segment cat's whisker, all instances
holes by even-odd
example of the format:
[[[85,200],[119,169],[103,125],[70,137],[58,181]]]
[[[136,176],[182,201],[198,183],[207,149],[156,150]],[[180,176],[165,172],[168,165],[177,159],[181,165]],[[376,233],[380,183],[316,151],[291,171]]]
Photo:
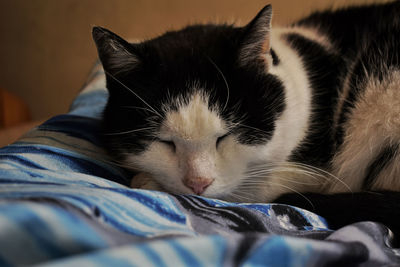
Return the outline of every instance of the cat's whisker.
[[[253,194],[251,192],[247,192],[241,188],[239,192],[235,192],[238,193],[240,192],[240,194],[249,198],[249,199],[253,198]]]
[[[246,199],[250,201],[253,199],[253,195],[248,192],[246,192],[242,190],[243,191],[233,193],[236,194],[238,196],[243,197],[241,198]]]
[[[339,179],[332,174],[325,170],[305,164],[301,163],[289,162],[279,162],[279,163],[260,165],[258,165],[251,167],[250,172],[252,172],[266,169],[271,170],[273,171],[271,172],[291,172],[301,174],[303,174],[311,178],[319,179],[320,178],[327,180],[329,180],[329,177],[334,177],[334,179]]]
[[[298,184],[308,186],[324,186],[331,181],[339,181],[346,184],[337,177],[325,170],[316,167],[301,163],[286,162],[282,162],[278,163],[270,163],[251,166],[246,173],[245,180],[242,186],[248,188],[254,186],[260,186],[270,184],[273,182],[266,180],[265,182],[259,179],[264,179],[269,176],[269,177],[273,177],[276,181],[284,181],[290,184]],[[314,182],[309,181],[293,180],[297,177],[300,178],[306,176],[307,180],[312,179]],[[285,177],[285,174],[289,174],[293,179],[287,177]],[[350,188],[346,185],[345,185],[349,190],[351,192]],[[281,173],[281,176],[278,174]]]
[[[282,187],[287,189],[299,195],[305,199],[311,206],[313,209],[314,211],[315,209],[315,207],[310,199],[305,196],[305,195],[298,191],[288,186],[278,183],[268,182],[269,184]]]
[[[227,96],[223,109],[222,109],[223,111],[226,110],[229,101],[230,95],[230,89],[227,81],[225,76],[222,71],[217,65],[211,58],[207,56],[207,58],[216,69],[222,77],[224,81],[226,88],[227,92]]]
[[[309,185],[315,185],[315,186],[323,184],[324,183],[308,182],[302,181],[298,181],[278,176],[273,178],[276,180],[286,181],[294,184]],[[260,181],[259,183],[257,182],[252,183],[251,181],[246,181],[242,184],[245,185],[250,184],[261,185],[262,185],[263,182]],[[246,179],[251,179],[255,177],[249,176],[246,177]]]
[[[131,89],[123,83],[110,73],[106,71],[104,72],[111,77],[114,80],[121,85],[135,96],[140,100],[150,109],[157,115],[161,118],[162,118],[162,115],[158,112],[149,104],[136,93]]]
[[[227,195],[228,199],[229,197],[233,197],[235,200],[236,202],[236,198],[238,202],[252,202],[253,200],[252,198],[245,196],[242,195],[243,192],[240,192],[240,194],[235,192],[236,193],[232,192]]]
[[[103,158],[100,160],[99,161],[112,165],[114,165],[120,167],[125,168],[127,167],[125,163],[124,165],[123,163],[118,161],[114,159],[109,159]]]
[[[134,166],[130,166],[130,165],[112,158],[103,158],[98,161],[100,161],[107,164],[119,167],[119,168],[126,169],[133,171],[134,168],[135,170]],[[136,171],[137,173],[137,170]]]
[[[327,181],[328,179],[327,177],[319,173],[313,171],[309,171],[297,168],[290,168],[288,169],[284,168],[281,170],[277,169],[276,173],[277,172],[290,172],[294,174],[297,174],[301,179],[301,176],[305,176],[308,178],[316,180],[322,180],[320,179]]]
[[[154,113],[154,111],[148,108],[133,106],[120,106],[123,108],[130,109],[134,109],[146,111],[152,113],[156,115],[159,115],[156,113]]]
[[[265,131],[258,128],[246,125],[242,123],[236,122],[238,123],[233,123],[236,125],[234,126],[239,126],[255,130],[259,132],[261,132],[269,135],[272,134]]]
[[[263,185],[271,185],[275,186],[282,187],[291,191],[299,195],[305,199],[312,207],[314,210],[315,208],[315,207],[309,198],[307,198],[304,194],[299,191],[292,188],[286,185],[279,183],[277,183],[269,181],[265,181],[264,180]],[[244,189],[251,190],[258,190],[260,189],[258,183],[257,185],[249,186],[244,186],[243,184]]]
[[[278,176],[280,175],[276,173],[269,173],[271,174],[266,176],[262,176],[256,175],[257,176],[249,175],[248,175],[244,177],[245,181],[244,183],[255,183],[253,184],[261,183],[273,177],[276,180],[278,180],[290,182],[295,184],[312,185],[320,185],[325,184],[325,181],[321,181],[317,179],[313,181],[309,181],[297,180],[282,176]]]
[[[104,133],[104,135],[123,135],[131,133],[145,131],[150,130],[154,130],[154,127],[145,127],[143,128],[130,130],[118,132],[112,133]]]
[[[335,180],[347,188],[350,193],[353,193],[352,189],[346,184],[343,180],[329,172],[320,168],[301,163],[296,163],[296,164],[305,168],[308,168],[312,170],[315,170]]]
[[[286,173],[290,174],[293,176],[297,174],[300,179],[300,175],[304,175],[308,177],[309,178],[316,180],[320,180],[321,178],[325,180],[329,179],[325,176],[315,171],[311,170],[306,170],[295,165],[281,164],[283,165],[271,166],[273,165],[268,165],[267,164],[266,169],[260,169],[260,167],[254,168],[253,169],[246,172],[246,173],[254,175],[268,175],[274,173],[282,173],[283,176]]]

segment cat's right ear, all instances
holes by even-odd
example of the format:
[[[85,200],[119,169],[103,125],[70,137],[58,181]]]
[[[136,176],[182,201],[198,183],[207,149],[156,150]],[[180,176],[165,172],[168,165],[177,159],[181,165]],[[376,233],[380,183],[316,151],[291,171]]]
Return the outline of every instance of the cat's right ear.
[[[252,21],[243,28],[244,32],[242,37],[242,41],[239,54],[239,64],[243,66],[250,65],[261,60],[264,61],[265,57],[270,51],[270,34],[272,14],[272,9],[271,5],[267,5],[260,11]]]
[[[100,27],[94,27],[92,31],[92,35],[97,47],[99,57],[104,69],[106,73],[113,76],[117,76],[121,73],[129,71],[137,67],[140,62],[137,56],[133,50],[133,45],[129,43],[122,38],[110,31],[104,28]]]

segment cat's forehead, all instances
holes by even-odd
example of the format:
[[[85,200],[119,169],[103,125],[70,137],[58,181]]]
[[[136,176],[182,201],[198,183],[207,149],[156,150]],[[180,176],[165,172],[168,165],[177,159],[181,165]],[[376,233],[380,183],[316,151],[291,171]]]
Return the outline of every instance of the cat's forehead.
[[[219,135],[224,133],[226,128],[224,121],[219,117],[217,109],[210,108],[208,96],[200,92],[196,92],[189,96],[189,98],[185,101],[175,99],[180,103],[176,103],[177,109],[169,110],[167,109],[165,113],[165,119],[162,125],[160,133],[163,135],[175,137],[185,140],[191,140],[195,141],[204,140],[217,137]]]

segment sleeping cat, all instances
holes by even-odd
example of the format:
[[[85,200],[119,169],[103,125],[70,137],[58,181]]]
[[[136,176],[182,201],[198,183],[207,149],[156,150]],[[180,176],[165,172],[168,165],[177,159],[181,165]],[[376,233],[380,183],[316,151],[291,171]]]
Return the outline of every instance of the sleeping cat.
[[[400,191],[400,40],[400,1],[387,4],[354,7],[333,11],[317,12],[287,27],[271,27],[272,9],[270,5],[263,8],[250,23],[242,27],[230,25],[193,25],[178,31],[170,31],[156,38],[139,43],[130,43],[108,30],[98,27],[93,28],[93,35],[106,76],[109,99],[103,115],[104,142],[107,149],[121,165],[140,173],[131,180],[134,187],[159,190],[180,194],[193,194],[237,202],[269,202],[286,193],[295,193],[314,204],[325,194],[385,190]],[[285,202],[305,202],[291,195]],[[303,194],[307,192],[314,192],[319,194]]]

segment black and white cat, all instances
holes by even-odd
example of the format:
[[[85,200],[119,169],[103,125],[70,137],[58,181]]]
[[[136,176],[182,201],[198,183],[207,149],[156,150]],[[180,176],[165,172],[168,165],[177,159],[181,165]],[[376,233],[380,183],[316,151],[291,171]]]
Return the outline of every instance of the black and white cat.
[[[358,192],[374,190],[389,190],[400,191],[400,32],[400,1],[392,3],[348,8],[334,11],[317,12],[287,27],[271,27],[272,9],[269,5],[262,9],[248,25],[241,27],[230,25],[194,25],[181,30],[168,32],[156,38],[139,43],[130,43],[106,29],[94,27],[93,34],[106,75],[109,100],[104,112],[104,140],[107,149],[119,162],[128,168],[140,172],[133,180],[133,187],[161,190],[181,194],[197,194],[202,196],[242,202],[269,202],[286,193],[299,193],[310,192],[323,193]],[[319,194],[308,194],[318,200]]]

